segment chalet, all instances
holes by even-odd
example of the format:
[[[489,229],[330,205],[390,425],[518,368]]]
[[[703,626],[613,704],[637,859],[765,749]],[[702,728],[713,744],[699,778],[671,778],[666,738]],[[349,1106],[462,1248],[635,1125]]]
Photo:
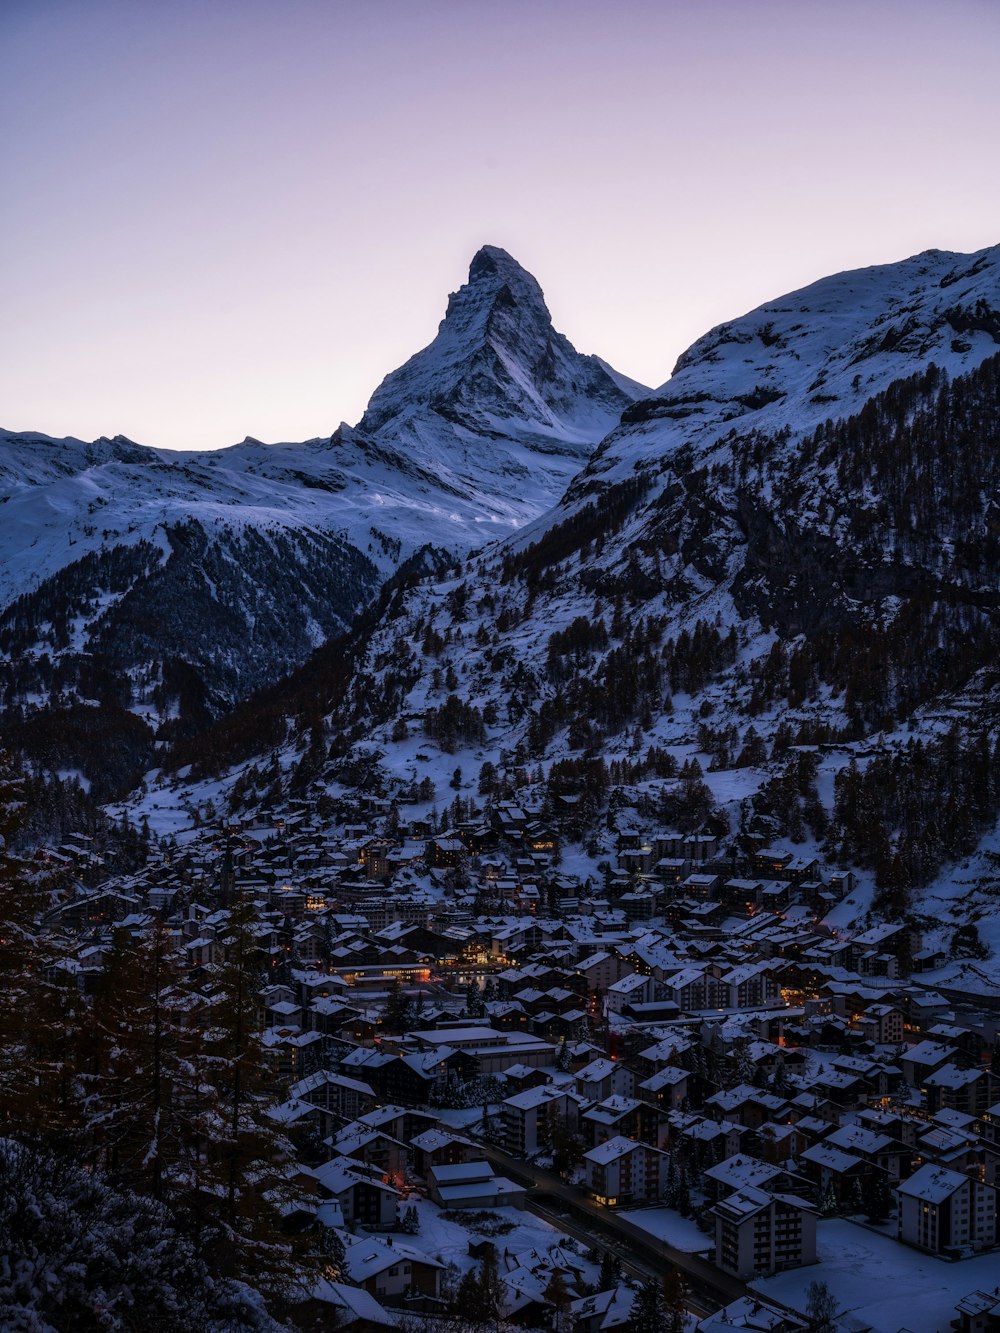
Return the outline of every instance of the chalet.
[[[380,1300],[400,1301],[408,1292],[415,1291],[436,1298],[440,1293],[440,1280],[443,1264],[419,1249],[390,1236],[384,1240],[371,1236],[345,1236],[345,1272],[352,1282]]]
[[[705,1109],[720,1120],[724,1119],[740,1123],[748,1128],[756,1130],[767,1121],[783,1114],[787,1106],[785,1099],[747,1084],[740,1084],[733,1088],[721,1091],[707,1098],[705,1102]]]
[[[757,872],[765,877],[783,878],[787,869],[795,859],[794,853],[786,849],[774,847],[764,847],[755,852],[753,856],[754,866]]]
[[[1000,1333],[1000,1283],[992,1291],[977,1290],[959,1300],[956,1305],[957,1319],[952,1321],[952,1327],[959,1333]]]
[[[818,1198],[831,1197],[839,1204],[845,1204],[853,1198],[855,1189],[874,1168],[862,1157],[833,1146],[828,1139],[805,1150],[800,1157],[800,1167],[804,1175],[813,1182]]]
[[[657,1147],[664,1147],[667,1135],[667,1122],[665,1114],[658,1108],[633,1098],[613,1094],[585,1110],[580,1117],[580,1126],[585,1137],[593,1147],[616,1136],[641,1139]]]
[[[898,1045],[903,1042],[904,1030],[904,1020],[901,1008],[895,1005],[875,1003],[868,1006],[858,1015],[853,1024],[863,1034],[866,1039],[876,1045]]]
[[[856,1123],[843,1125],[826,1136],[823,1144],[860,1158],[872,1168],[883,1171],[890,1182],[895,1183],[909,1173],[912,1154],[903,1144],[886,1134],[881,1134]]]
[[[777,1183],[783,1180],[784,1174],[778,1166],[766,1163],[745,1154],[736,1154],[704,1170],[704,1187],[710,1201],[715,1202],[735,1191],[749,1187],[764,1189],[779,1187]]]
[[[607,989],[605,1002],[609,1011],[620,1014],[628,1003],[648,1003],[654,999],[656,986],[653,978],[636,972],[611,984]]]
[[[743,964],[724,973],[719,980],[722,1008],[740,1009],[766,1006],[777,1002],[779,995],[778,983],[770,965],[765,962]]]
[[[694,1146],[698,1161],[717,1163],[740,1155],[749,1156],[749,1141],[753,1135],[745,1127],[735,1122],[710,1120],[695,1116],[687,1116],[683,1124],[671,1126],[671,1142],[686,1143]]]
[[[596,1102],[614,1094],[628,1097],[634,1095],[635,1085],[635,1076],[633,1072],[615,1061],[602,1057],[592,1061],[576,1073],[574,1080],[576,1089],[582,1098],[589,1102]]]
[[[321,1166],[312,1169],[311,1174],[316,1178],[321,1195],[336,1199],[345,1222],[358,1223],[373,1230],[389,1230],[396,1225],[398,1192],[392,1185],[384,1181],[379,1170],[349,1158],[335,1157]]]
[[[501,1105],[500,1111],[507,1150],[519,1157],[531,1155],[547,1145],[550,1125],[555,1120],[564,1121],[569,1129],[575,1130],[578,1124],[581,1099],[576,1094],[550,1086],[533,1088],[505,1099]]]
[[[680,892],[683,897],[693,902],[706,902],[715,900],[719,897],[721,884],[721,876],[705,873],[692,873],[680,884]]]
[[[330,1326],[347,1333],[380,1333],[398,1328],[398,1317],[386,1309],[366,1290],[349,1284],[320,1279],[313,1287],[310,1298],[297,1306],[297,1313],[308,1327],[311,1319],[318,1328]]]
[[[900,1058],[900,1065],[905,1079],[911,1086],[919,1087],[924,1084],[928,1076],[955,1059],[955,1049],[951,1046],[925,1040],[905,1051]]]
[[[584,957],[576,964],[574,969],[585,981],[589,991],[605,993],[615,982],[634,973],[636,969],[632,964],[624,960],[618,953],[602,950]]]
[[[427,1129],[410,1141],[415,1174],[425,1178],[432,1167],[465,1163],[476,1159],[482,1152],[481,1147],[470,1140],[443,1129]]]
[[[637,1089],[644,1099],[663,1108],[678,1109],[687,1101],[690,1075],[687,1070],[675,1066],[667,1065],[639,1084]]]
[[[631,1314],[634,1297],[633,1292],[625,1286],[616,1286],[604,1292],[585,1296],[572,1301],[569,1307],[569,1314],[573,1322],[574,1333],[601,1333],[619,1328],[627,1330],[631,1323]]]
[[[404,1183],[408,1154],[408,1146],[400,1140],[379,1130],[354,1121],[336,1133],[326,1144],[334,1156],[353,1159],[377,1170],[384,1182],[400,1186]]]
[[[975,1116],[983,1114],[994,1100],[1000,1088],[1000,1082],[994,1074],[984,1068],[962,1069],[950,1063],[942,1066],[926,1076],[921,1085],[921,1093],[927,1113],[931,1115],[942,1109],[953,1109]]]

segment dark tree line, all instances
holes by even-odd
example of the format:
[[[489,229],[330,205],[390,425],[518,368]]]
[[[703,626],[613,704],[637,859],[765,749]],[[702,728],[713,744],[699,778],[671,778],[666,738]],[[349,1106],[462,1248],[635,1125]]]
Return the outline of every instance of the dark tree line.
[[[879,893],[877,905],[884,911],[898,916],[908,908],[910,890],[928,883],[946,862],[971,854],[985,830],[995,823],[1000,805],[1000,738],[983,731],[966,737],[955,727],[937,738],[912,740],[903,748],[873,757],[863,768],[854,760],[837,776],[829,842],[839,859],[875,869]]]

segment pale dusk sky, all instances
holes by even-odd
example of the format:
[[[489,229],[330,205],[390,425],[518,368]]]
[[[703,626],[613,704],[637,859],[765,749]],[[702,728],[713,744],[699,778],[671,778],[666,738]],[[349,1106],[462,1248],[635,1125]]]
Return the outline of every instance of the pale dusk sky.
[[[8,0],[0,9],[0,174],[4,187],[0,280],[4,318],[0,359],[0,426],[88,438],[121,433],[146,444],[182,448],[222,447],[250,435],[272,442],[329,434],[342,419],[356,422],[379,379],[428,342],[480,244],[502,245],[539,279],[557,327],[577,345],[652,386],[662,383],[683,348],[714,324],[838,269],[896,260],[925,248],[971,250],[1000,241],[1000,4],[993,0],[836,0],[704,0],[704,4],[585,0],[371,0],[352,3],[261,0]]]

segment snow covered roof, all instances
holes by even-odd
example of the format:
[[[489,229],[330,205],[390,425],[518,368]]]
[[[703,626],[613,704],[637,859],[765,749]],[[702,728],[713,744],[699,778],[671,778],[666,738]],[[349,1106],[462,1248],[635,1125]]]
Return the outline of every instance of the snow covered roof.
[[[704,1174],[718,1183],[736,1188],[745,1188],[751,1186],[758,1186],[779,1175],[780,1171],[778,1167],[755,1158],[740,1154],[735,1154],[722,1162],[706,1169]]]
[[[897,1187],[900,1194],[931,1203],[941,1203],[958,1191],[971,1183],[969,1177],[934,1164],[926,1164],[904,1182]]]
[[[584,1159],[598,1165],[605,1165],[636,1150],[643,1145],[633,1140],[620,1136],[614,1136],[603,1143],[588,1151],[584,1155]]]

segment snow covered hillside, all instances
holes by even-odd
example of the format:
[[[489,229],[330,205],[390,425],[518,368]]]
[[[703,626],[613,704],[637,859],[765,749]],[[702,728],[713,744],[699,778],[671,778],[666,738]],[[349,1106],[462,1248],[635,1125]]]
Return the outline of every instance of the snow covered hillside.
[[[991,886],[974,903],[940,893],[942,878],[994,825],[1000,803],[1000,248],[969,256],[928,253],[902,263],[828,279],[712,331],[681,358],[676,375],[654,396],[627,410],[560,504],[514,536],[400,594],[348,657],[292,689],[285,716],[308,713],[312,735],[285,748],[283,762],[298,791],[341,790],[353,773],[389,799],[427,785],[445,802],[448,791],[530,793],[533,800],[570,801],[564,833],[593,849],[593,874],[612,820],[652,818],[695,829],[715,805],[735,827],[777,837],[862,872],[858,891],[838,909],[846,926],[874,905],[882,914],[912,909],[915,890],[938,884],[938,894],[955,903],[956,920],[990,911]],[[243,753],[253,729],[214,738],[196,766],[201,773],[217,772]],[[339,757],[325,768],[317,737]]]
[[[383,576],[424,545],[457,554],[481,545],[498,531],[509,531],[548,509],[627,406],[649,392],[591,356],[580,355],[553,327],[537,281],[502,250],[484,246],[471,263],[469,282],[452,296],[435,340],[382,382],[356,428],[342,425],[330,439],[269,446],[253,440],[213,452],[185,452],[146,448],[121,437],[91,442],[0,432],[0,503],[6,505],[0,545],[0,607],[83,555],[193,519],[210,528],[297,529],[340,536],[373,561]]]
[[[0,646],[11,661],[3,679],[5,715],[31,719],[58,706],[99,704],[132,711],[171,734],[187,734],[252,691],[282,678],[328,638],[344,632],[387,577],[409,563],[429,568],[536,517],[556,500],[596,443],[644,391],[596,359],[580,355],[553,329],[539,285],[504,251],[487,246],[473,260],[468,284],[452,296],[435,340],[382,383],[357,428],[343,426],[329,439],[271,446],[253,440],[208,454],[145,448],[121,437],[87,443],[35,435],[0,434]]]

